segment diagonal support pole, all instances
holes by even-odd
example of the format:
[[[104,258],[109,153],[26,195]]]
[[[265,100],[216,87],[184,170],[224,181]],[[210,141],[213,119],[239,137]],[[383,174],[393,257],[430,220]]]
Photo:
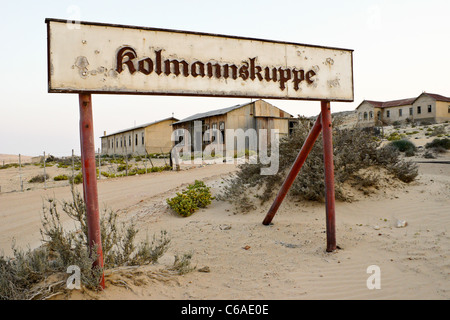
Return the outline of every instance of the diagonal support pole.
[[[330,101],[321,101],[321,112],[303,145],[298,155],[276,197],[263,222],[264,225],[269,225],[275,215],[293,183],[319,135],[323,130],[323,142],[325,182],[326,216],[327,252],[336,250],[335,213],[334,167],[333,160],[332,127]]]
[[[321,123],[322,119],[320,114],[315,123],[303,145],[298,155],[276,197],[263,222],[264,225],[269,225],[279,208],[286,195],[293,183],[305,161],[308,155],[312,149],[321,131],[322,127]]]

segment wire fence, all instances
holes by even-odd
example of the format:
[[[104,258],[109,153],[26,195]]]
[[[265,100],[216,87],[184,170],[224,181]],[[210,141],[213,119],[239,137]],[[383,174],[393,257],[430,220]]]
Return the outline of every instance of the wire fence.
[[[36,157],[24,157],[20,155],[10,158],[3,158],[0,162],[0,193],[13,192],[21,192],[38,189],[43,189],[82,183],[81,157],[75,155],[73,149],[71,156],[63,157],[56,157],[45,152],[41,155]],[[169,154],[121,155],[101,155],[99,149],[96,158],[97,179],[100,180],[130,176],[146,174],[168,170],[172,170]]]

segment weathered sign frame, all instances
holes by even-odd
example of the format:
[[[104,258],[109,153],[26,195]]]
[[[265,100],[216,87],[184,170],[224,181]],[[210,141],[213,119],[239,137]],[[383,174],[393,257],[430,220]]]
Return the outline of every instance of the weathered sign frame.
[[[83,182],[83,192],[86,205],[90,249],[92,255],[94,248],[96,259],[93,265],[103,267],[103,256],[101,243],[97,183],[96,178],[94,134],[93,133],[92,94],[136,94],[155,95],[250,98],[321,101],[321,112],[277,195],[263,222],[264,225],[269,225],[306,159],[320,133],[323,132],[323,141],[325,176],[327,253],[336,250],[334,173],[332,135],[330,101],[350,102],[354,101],[353,68],[353,50],[286,42],[213,34],[131,26],[90,22],[77,21],[76,25],[81,27],[88,26],[157,32],[167,32],[179,35],[225,39],[231,39],[248,43],[256,42],[265,44],[340,51],[350,55],[348,75],[346,80],[347,90],[352,90],[344,94],[344,98],[337,98],[331,95],[323,97],[287,95],[283,96],[260,94],[251,91],[250,95],[237,93],[230,94],[218,92],[182,92],[158,90],[147,92],[132,90],[114,90],[110,88],[102,90],[80,87],[55,87],[53,83],[55,72],[55,66],[52,60],[52,39],[51,23],[61,23],[68,24],[67,20],[55,19],[46,19],[47,33],[48,93],[79,93],[81,156],[82,160]],[[125,63],[129,72],[133,74],[134,63],[126,63],[138,57],[131,51],[125,54],[129,57],[125,61],[117,59],[116,72],[120,73]],[[287,70],[283,78],[283,69],[279,66],[280,82],[280,90],[284,90],[281,78],[287,80]],[[301,74],[299,68],[290,70],[290,76]],[[332,59],[323,62],[325,68],[332,68]],[[100,286],[104,289],[104,276],[100,280]],[[302,81],[308,79],[308,73],[304,72]],[[294,90],[298,91],[295,82],[301,78],[294,78]],[[118,57],[125,52],[120,49],[116,53]],[[326,84],[333,88],[333,80]],[[216,78],[220,79],[222,75],[217,73]],[[309,80],[315,75],[309,73]],[[315,81],[306,81],[311,85]],[[150,63],[147,58],[145,59],[150,67]],[[170,61],[168,65],[170,75]],[[148,67],[143,71],[150,71]],[[65,55],[59,52],[60,57]],[[251,59],[257,58],[245,57]]]
[[[76,22],[81,30],[71,30],[71,39],[64,38],[64,46],[55,44],[52,38],[58,38],[61,28],[66,28],[66,21],[58,19],[46,19],[48,38],[48,91],[54,93],[76,93],[190,96],[248,98],[321,101],[325,98],[329,101],[350,102],[354,100],[353,89],[353,50],[280,41],[195,32],[88,22]],[[176,76],[170,73],[172,67],[169,62],[169,73],[164,76],[162,60],[186,63],[186,74],[180,75],[180,65]],[[77,54],[86,60],[80,65],[90,64],[83,79],[77,76],[80,66],[76,63]],[[209,71],[203,70],[202,76],[188,74],[197,62],[201,68],[210,67]],[[71,57],[70,46],[74,46],[80,52]],[[217,67],[226,69],[227,75],[221,74],[217,76]],[[100,44],[95,43],[96,37],[109,37]],[[53,50],[60,54],[56,61],[52,61]],[[193,45],[179,45],[180,41],[193,41]],[[121,59],[122,65],[112,58],[115,53]],[[233,66],[235,74],[242,69],[243,75],[231,74]],[[132,65],[133,70],[130,77],[128,68]],[[116,78],[120,78],[121,87],[118,87]],[[195,88],[186,88],[188,83]],[[282,89],[278,90],[278,81]],[[134,63],[128,64],[132,58]],[[210,71],[209,77],[204,75]],[[275,68],[277,74],[272,74]]]

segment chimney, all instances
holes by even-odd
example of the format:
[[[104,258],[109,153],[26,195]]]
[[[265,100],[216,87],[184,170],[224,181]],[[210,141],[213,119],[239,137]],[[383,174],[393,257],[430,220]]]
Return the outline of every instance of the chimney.
[[[104,136],[106,136],[106,131],[104,131]]]

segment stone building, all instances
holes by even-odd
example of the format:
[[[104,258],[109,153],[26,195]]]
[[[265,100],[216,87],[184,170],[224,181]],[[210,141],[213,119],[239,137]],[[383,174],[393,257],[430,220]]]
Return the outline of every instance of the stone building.
[[[450,98],[441,95],[428,93],[424,92],[416,98],[412,98],[382,102],[380,101],[364,100],[356,109],[358,122],[358,126],[363,127],[389,125],[396,123],[412,122],[421,123],[442,123],[450,120]]]
[[[142,155],[154,153],[166,153],[170,152],[172,145],[171,137],[172,129],[171,124],[176,122],[179,120],[172,117],[126,129],[107,135],[105,131],[104,136],[101,137],[101,155]]]
[[[270,130],[274,129],[278,129],[280,138],[289,134],[297,120],[292,115],[265,101],[261,100],[254,101],[225,108],[196,114],[181,120],[172,124],[174,130],[181,129],[188,130],[192,138],[194,135],[195,122],[201,122],[201,128],[203,140],[203,147],[213,141],[214,137],[208,137],[208,129],[215,129],[219,130],[223,138],[224,150],[226,142],[225,139],[226,136],[225,131],[228,129],[241,129],[245,132],[249,129],[255,129],[257,136],[259,133],[259,129],[268,129],[267,141],[270,142]],[[180,140],[175,139],[177,144]]]

